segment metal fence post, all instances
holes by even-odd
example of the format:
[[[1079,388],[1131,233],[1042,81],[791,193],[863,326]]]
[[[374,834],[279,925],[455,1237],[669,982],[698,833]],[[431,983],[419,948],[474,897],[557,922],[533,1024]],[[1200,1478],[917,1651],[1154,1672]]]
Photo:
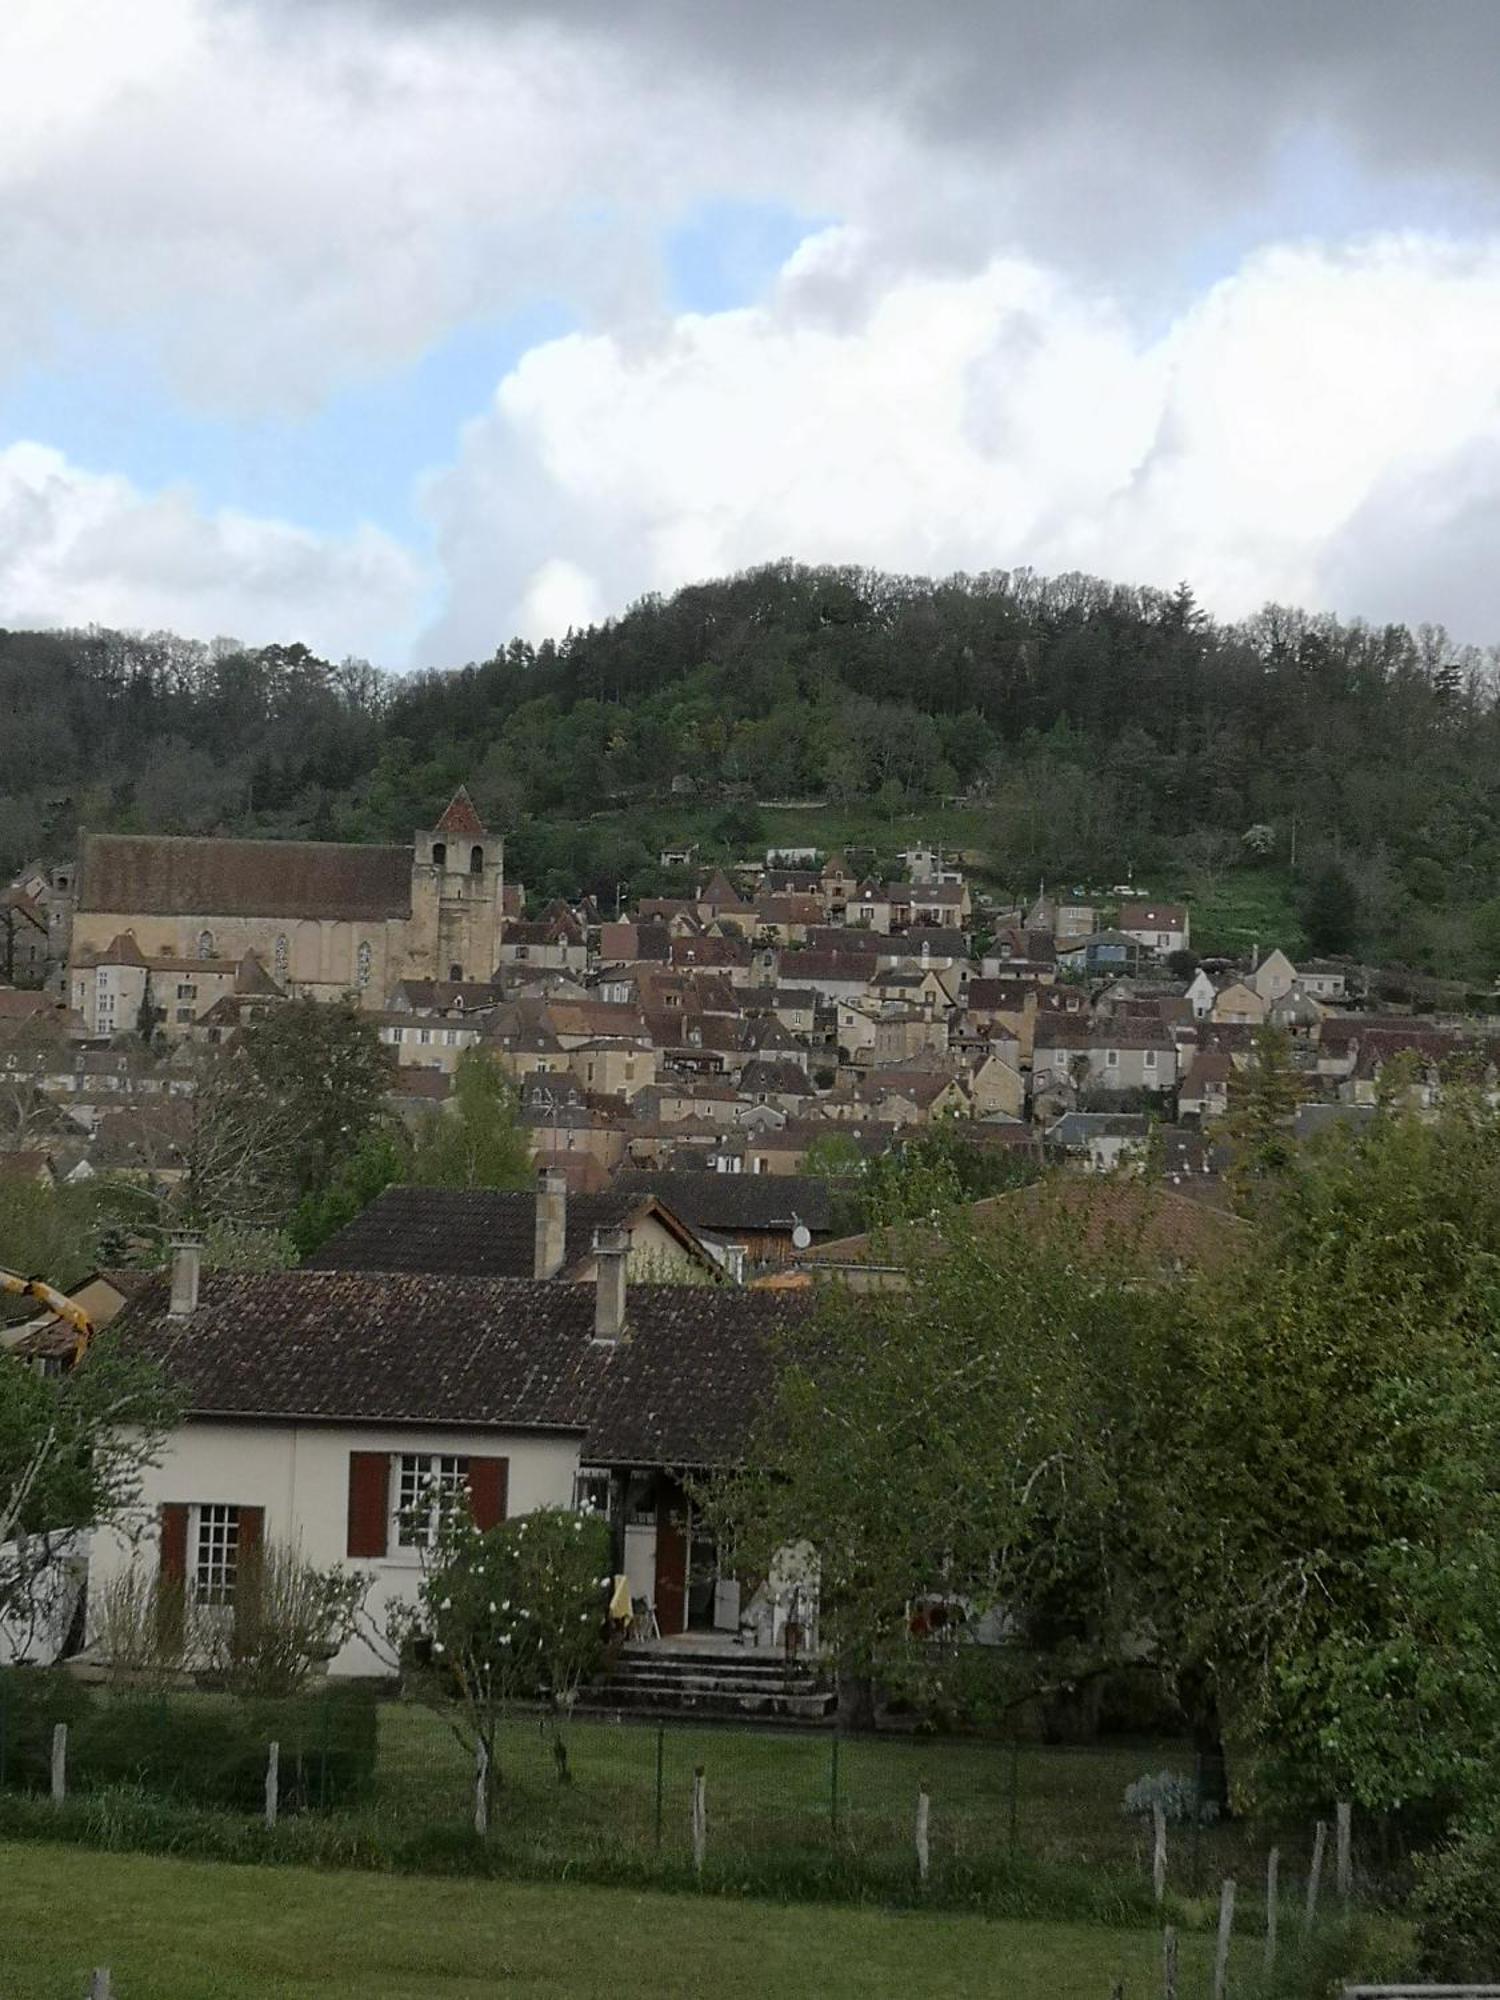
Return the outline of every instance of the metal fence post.
[[[655,1778],[655,1813],[654,1842],[657,1852],[661,1849],[663,1834],[664,1769],[664,1749],[665,1731],[664,1726],[659,1726],[657,1732]]]
[[[839,1739],[836,1731],[830,1738],[831,1751],[830,1758],[830,1822],[833,1833],[837,1835],[839,1823]]]

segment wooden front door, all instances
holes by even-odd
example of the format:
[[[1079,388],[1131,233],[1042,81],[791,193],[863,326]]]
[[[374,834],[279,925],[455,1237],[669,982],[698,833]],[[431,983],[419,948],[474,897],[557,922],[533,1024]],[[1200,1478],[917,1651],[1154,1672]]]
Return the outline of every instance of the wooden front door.
[[[655,1571],[655,1601],[658,1624],[663,1637],[681,1634],[686,1628],[687,1568],[686,1502],[679,1488],[665,1486],[658,1496]]]

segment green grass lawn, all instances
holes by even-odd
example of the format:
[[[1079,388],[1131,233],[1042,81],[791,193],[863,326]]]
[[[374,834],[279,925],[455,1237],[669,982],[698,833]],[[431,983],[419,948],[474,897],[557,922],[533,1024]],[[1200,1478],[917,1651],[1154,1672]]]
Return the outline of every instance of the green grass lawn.
[[[458,2000],[500,1994],[576,2000],[750,2000],[822,2000],[999,1995],[1014,2000],[1104,2000],[1119,1976],[1132,1992],[1153,1990],[1159,1945],[1152,1935],[1062,1925],[988,1922],[981,1918],[794,1907],[607,1889],[423,1880],[246,1868],[26,1845],[0,1848],[0,1993],[35,2000],[82,2000],[92,1966],[109,1964],[120,2000]],[[1183,1991],[1198,1992],[1206,1981],[1209,1941],[1183,1939]]]

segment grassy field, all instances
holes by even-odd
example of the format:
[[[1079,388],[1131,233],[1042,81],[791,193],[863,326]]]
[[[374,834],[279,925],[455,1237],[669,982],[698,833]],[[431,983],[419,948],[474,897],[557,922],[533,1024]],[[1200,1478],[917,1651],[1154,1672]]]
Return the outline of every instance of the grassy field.
[[[797,1908],[606,1889],[431,1881],[246,1868],[119,1855],[80,1857],[76,1850],[29,1845],[0,1849],[0,1992],[32,2000],[83,2000],[91,1967],[109,1964],[119,2000],[466,2000],[502,1993],[544,2000],[750,2000],[750,1996],[821,2000],[1003,1995],[1009,2000],[1104,2000],[1118,1977],[1133,1991],[1153,1989],[1159,1946],[1153,1936],[1062,1925],[987,1922],[983,1918]],[[1209,1941],[1186,1937],[1182,1953],[1183,1991],[1204,1989]]]

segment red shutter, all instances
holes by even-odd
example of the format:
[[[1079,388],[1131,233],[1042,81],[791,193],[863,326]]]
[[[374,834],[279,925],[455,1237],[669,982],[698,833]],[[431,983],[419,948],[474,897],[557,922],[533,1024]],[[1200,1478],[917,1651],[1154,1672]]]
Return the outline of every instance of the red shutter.
[[[469,1497],[472,1516],[476,1526],[482,1531],[489,1529],[505,1519],[508,1487],[508,1459],[500,1457],[469,1457]]]
[[[263,1550],[264,1508],[241,1505],[238,1509],[238,1538],[233,1612],[236,1642],[244,1647],[253,1644],[259,1624],[263,1593],[262,1554]]]
[[[388,1547],[390,1462],[388,1453],[355,1452],[350,1454],[347,1536],[347,1554],[352,1557],[385,1557]]]
[[[189,1509],[185,1503],[165,1503],[159,1510],[160,1533],[156,1604],[156,1612],[159,1640],[164,1650],[171,1652],[181,1644],[185,1627],[188,1523]]]

